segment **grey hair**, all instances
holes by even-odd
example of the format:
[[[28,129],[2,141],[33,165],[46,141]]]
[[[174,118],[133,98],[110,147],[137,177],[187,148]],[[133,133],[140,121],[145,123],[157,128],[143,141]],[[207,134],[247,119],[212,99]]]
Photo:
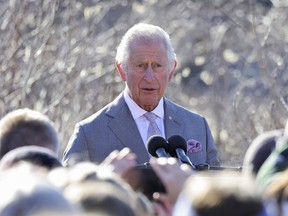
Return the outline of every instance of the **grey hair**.
[[[127,60],[129,59],[130,49],[132,44],[136,42],[140,42],[148,44],[153,42],[162,43],[163,43],[165,47],[167,52],[167,56],[169,60],[169,65],[172,69],[174,60],[176,60],[176,55],[169,36],[163,29],[158,26],[152,25],[151,24],[139,23],[130,28],[123,37],[117,49],[117,52],[115,60],[119,63],[125,67],[127,66]]]

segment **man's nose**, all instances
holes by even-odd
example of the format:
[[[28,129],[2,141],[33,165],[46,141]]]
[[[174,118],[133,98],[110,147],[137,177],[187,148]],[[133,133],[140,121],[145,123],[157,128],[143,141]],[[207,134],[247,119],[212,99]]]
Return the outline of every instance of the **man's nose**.
[[[152,65],[149,65],[146,70],[145,79],[146,81],[150,81],[154,80],[154,72],[152,67],[150,66]]]

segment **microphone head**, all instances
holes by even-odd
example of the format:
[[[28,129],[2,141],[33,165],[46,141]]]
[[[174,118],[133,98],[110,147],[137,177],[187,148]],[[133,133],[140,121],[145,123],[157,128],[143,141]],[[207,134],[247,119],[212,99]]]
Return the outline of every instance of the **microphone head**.
[[[162,137],[158,135],[154,135],[152,136],[148,139],[147,144],[148,151],[152,156],[157,157],[158,157],[156,153],[156,150],[160,148],[162,148],[166,150],[164,151],[168,151],[168,145],[166,140]]]
[[[173,136],[172,136],[167,140],[169,145],[167,146],[169,146],[168,151],[171,156],[176,157],[176,149],[183,149],[186,154],[187,150],[187,147],[186,140],[182,137],[179,135],[175,135]]]

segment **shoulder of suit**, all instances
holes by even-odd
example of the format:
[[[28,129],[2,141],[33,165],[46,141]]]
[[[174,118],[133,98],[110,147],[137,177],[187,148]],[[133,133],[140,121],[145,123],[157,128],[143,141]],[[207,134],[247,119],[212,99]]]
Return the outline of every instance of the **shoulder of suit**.
[[[90,116],[79,122],[77,123],[80,125],[86,125],[94,122],[99,120],[102,121],[102,119],[108,116],[115,116],[123,106],[124,104],[125,106],[125,101],[121,93],[119,96],[102,108],[95,113]]]
[[[173,111],[176,115],[181,113],[182,115],[186,115],[198,118],[205,118],[202,115],[192,111],[187,108],[184,107],[166,98],[164,98],[164,107],[166,107],[168,109]]]

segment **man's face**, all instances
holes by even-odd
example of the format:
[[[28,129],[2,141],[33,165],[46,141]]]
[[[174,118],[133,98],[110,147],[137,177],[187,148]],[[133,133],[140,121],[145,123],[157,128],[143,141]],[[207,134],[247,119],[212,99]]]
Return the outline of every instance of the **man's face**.
[[[159,101],[163,96],[167,85],[173,76],[176,65],[176,60],[173,66],[169,68],[169,61],[166,50],[163,44],[159,43],[143,44],[145,43],[139,44],[133,44],[131,47],[129,58],[127,61],[127,67],[123,67],[123,65],[116,64],[118,70],[123,81],[125,81],[128,88],[130,97],[143,109],[147,111],[151,111],[157,106]]]

